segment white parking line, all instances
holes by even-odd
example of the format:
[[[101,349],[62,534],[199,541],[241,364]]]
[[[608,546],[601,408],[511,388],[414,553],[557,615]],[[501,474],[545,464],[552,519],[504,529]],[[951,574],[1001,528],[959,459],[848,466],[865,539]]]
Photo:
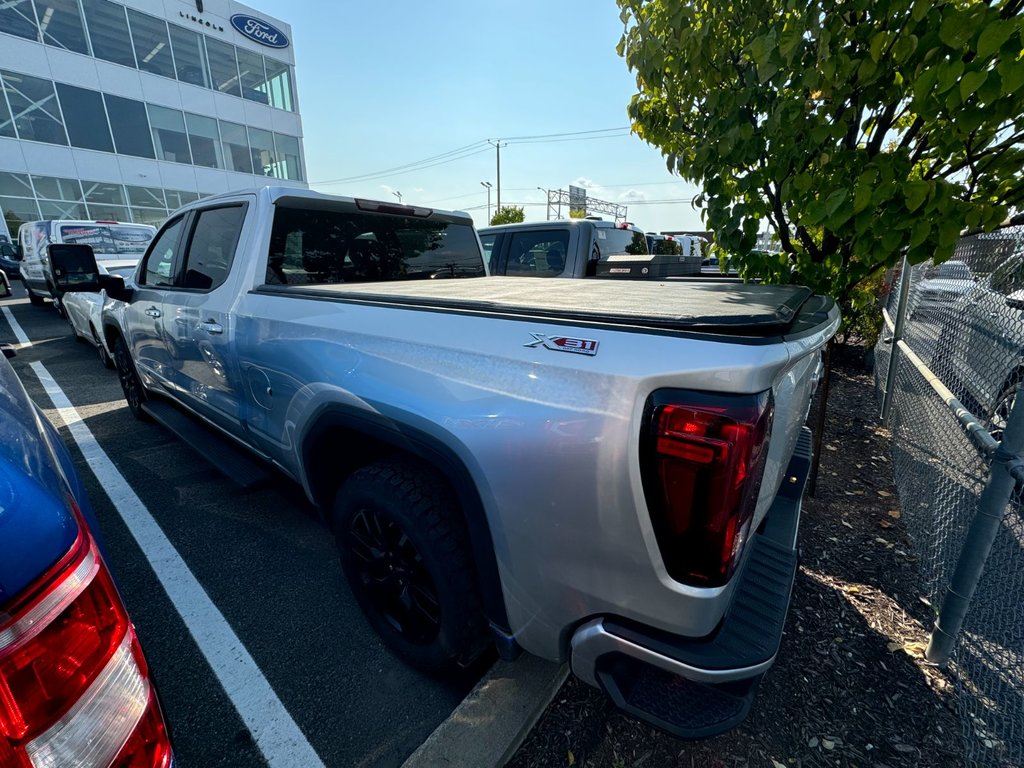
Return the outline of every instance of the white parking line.
[[[271,768],[322,768],[323,763],[279,699],[253,659],[140,499],[106,454],[60,387],[40,362],[31,362],[31,366],[90,467],[144,553],[171,600]],[[21,329],[7,316],[17,336]]]
[[[8,307],[5,306],[0,308],[6,320],[10,326],[17,340],[22,347],[28,347],[32,346],[32,342],[22,328],[15,318],[13,314]]]

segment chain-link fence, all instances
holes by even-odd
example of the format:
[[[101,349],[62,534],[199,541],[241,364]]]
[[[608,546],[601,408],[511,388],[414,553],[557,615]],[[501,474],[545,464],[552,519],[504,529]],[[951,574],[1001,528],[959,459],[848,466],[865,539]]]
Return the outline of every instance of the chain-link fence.
[[[893,433],[894,468],[904,518],[924,579],[926,595],[936,613],[960,599],[948,592],[963,558],[977,552],[979,501],[991,475],[993,455],[1005,466],[1009,458],[997,450],[1024,374],[1024,226],[1015,226],[962,239],[951,260],[939,265],[925,264],[894,274],[886,308],[886,327],[876,350],[876,380]],[[1000,501],[988,510],[995,538],[952,650],[967,758],[973,766],[1024,766],[1024,524],[1019,483],[1008,504]],[[931,651],[949,637],[940,632],[933,636]],[[903,279],[907,278],[902,321],[899,313]],[[945,610],[938,624],[948,630]]]

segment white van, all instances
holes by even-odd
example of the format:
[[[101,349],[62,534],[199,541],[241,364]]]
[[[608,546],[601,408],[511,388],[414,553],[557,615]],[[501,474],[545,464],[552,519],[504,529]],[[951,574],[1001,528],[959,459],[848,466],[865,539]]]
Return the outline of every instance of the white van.
[[[142,257],[156,232],[155,227],[148,225],[121,223],[113,221],[50,220],[30,222],[20,225],[18,233],[18,243],[22,256],[20,272],[31,303],[35,305],[42,305],[45,298],[58,299],[50,269],[48,246],[55,243],[83,244],[92,246],[102,273],[105,263],[137,261]]]

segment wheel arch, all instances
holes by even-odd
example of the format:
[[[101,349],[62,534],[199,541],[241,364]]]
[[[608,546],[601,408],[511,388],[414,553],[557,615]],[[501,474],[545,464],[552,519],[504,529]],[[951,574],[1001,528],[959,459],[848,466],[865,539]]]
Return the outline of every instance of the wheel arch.
[[[510,632],[492,535],[480,494],[469,470],[453,449],[437,438],[409,425],[396,422],[384,416],[341,404],[326,404],[315,413],[300,441],[301,474],[308,494],[330,523],[328,512],[340,482],[358,468],[400,454],[412,456],[438,472],[455,494],[466,526],[486,617],[496,628],[506,633]]]

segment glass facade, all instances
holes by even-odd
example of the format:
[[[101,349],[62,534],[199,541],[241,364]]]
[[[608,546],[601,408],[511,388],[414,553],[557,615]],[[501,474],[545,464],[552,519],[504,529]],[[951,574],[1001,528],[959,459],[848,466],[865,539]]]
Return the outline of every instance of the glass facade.
[[[291,66],[287,63],[168,22],[162,19],[108,0],[0,0],[0,33],[9,34],[105,60],[183,82],[266,104],[282,110],[296,111]]]
[[[146,187],[127,186],[119,184],[7,172],[0,172],[0,204],[9,230],[14,237],[23,222],[44,219],[116,220],[126,222],[160,225],[174,209],[199,199],[200,195],[193,192]]]
[[[236,171],[285,180],[302,181],[300,138],[228,122],[143,102],[7,71],[0,71],[0,90],[5,98],[0,103],[0,136],[64,145],[166,161]]]

